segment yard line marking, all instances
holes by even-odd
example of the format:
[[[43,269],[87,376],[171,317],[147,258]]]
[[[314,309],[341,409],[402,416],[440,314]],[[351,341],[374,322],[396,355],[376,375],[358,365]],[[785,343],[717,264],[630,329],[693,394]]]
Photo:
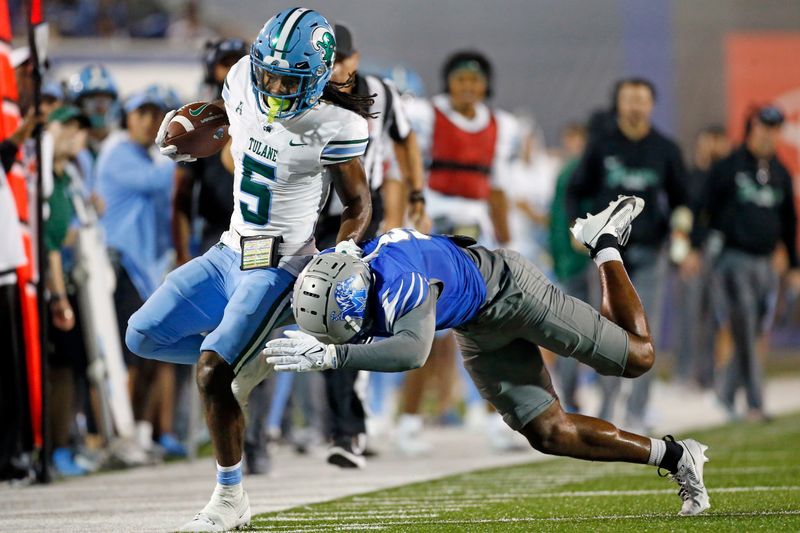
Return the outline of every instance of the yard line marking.
[[[387,498],[375,499],[367,497],[355,497],[352,502],[343,503],[341,507],[352,508],[365,504],[376,506],[409,506],[424,503],[429,504],[441,501],[459,506],[471,506],[482,503],[503,503],[514,499],[514,494],[483,496],[473,494],[462,496],[452,495],[445,496],[427,496],[399,498]],[[527,498],[593,497],[598,496],[625,496],[671,494],[676,491],[671,488],[666,489],[647,489],[613,490],[550,492],[543,493],[527,492],[518,492],[519,496]],[[708,490],[711,494],[718,493],[761,492],[780,491],[793,491],[800,490],[800,486],[754,486],[750,487],[712,487]]]
[[[503,523],[555,522],[568,522],[572,521],[581,522],[600,520],[631,520],[655,518],[673,518],[678,515],[672,513],[647,513],[643,514],[611,515],[599,515],[591,517],[526,517],[482,519],[453,519],[426,521],[425,524],[436,525],[461,525]],[[345,524],[328,525],[320,524],[312,528],[292,528],[291,531],[302,532],[320,530],[320,528],[329,529],[335,531],[349,531],[355,529],[384,529],[391,526],[420,525],[420,522],[401,520],[385,521],[378,524],[373,524],[360,522]],[[780,510],[782,511],[746,512],[731,512],[709,513],[698,516],[701,517],[716,518],[723,517],[756,517],[779,516],[795,516],[800,515],[800,510]],[[277,529],[269,526],[257,526],[260,531],[281,531],[291,526],[277,526]]]
[[[586,491],[557,492],[536,494],[536,493],[529,494],[528,497],[535,498],[547,498],[569,496],[580,497],[603,496],[629,496],[644,495],[671,494],[675,492],[673,489],[642,489],[638,490],[608,490]],[[800,486],[753,486],[751,487],[730,487],[710,488],[708,492],[712,495],[716,493],[762,492],[777,491],[791,491],[800,490]]]

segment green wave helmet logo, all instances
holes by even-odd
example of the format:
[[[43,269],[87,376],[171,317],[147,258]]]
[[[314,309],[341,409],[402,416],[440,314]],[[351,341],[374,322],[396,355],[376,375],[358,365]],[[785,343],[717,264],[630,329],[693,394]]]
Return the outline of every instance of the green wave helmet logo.
[[[333,34],[325,28],[319,27],[314,30],[311,41],[313,48],[319,52],[323,61],[329,68],[332,66],[335,50],[335,40]]]
[[[200,115],[205,109],[209,104],[210,103],[206,103],[193,110],[189,108],[189,113],[192,117],[196,117]]]

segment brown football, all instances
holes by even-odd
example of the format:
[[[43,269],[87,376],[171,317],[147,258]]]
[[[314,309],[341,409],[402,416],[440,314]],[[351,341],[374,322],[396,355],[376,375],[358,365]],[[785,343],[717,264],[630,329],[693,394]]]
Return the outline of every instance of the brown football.
[[[223,148],[229,139],[228,130],[229,123],[226,112],[220,107],[212,103],[204,102],[194,102],[185,105],[179,109],[168,125],[165,144],[176,146],[179,153],[188,154],[197,158],[207,157],[217,153]]]

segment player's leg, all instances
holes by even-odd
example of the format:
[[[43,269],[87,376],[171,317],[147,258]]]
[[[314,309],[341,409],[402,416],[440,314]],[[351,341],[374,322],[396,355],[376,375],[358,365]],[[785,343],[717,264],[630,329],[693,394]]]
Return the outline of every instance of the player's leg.
[[[493,404],[509,426],[523,434],[534,448],[544,453],[590,460],[619,461],[645,464],[649,460],[651,439],[622,431],[606,421],[586,416],[564,412],[557,398],[550,375],[544,363],[538,346],[527,340],[518,338],[490,351],[484,348],[489,344],[486,338],[493,332],[459,334],[458,339],[465,356],[465,366],[484,397]],[[494,337],[506,337],[506,331],[495,331]]]
[[[339,369],[341,370],[328,370],[323,373],[326,394],[330,410],[329,420],[330,424],[330,435],[333,441],[333,445],[328,451],[327,462],[343,468],[364,468],[366,463],[361,446],[361,435],[366,433],[365,418],[363,405],[355,389],[355,383],[358,376],[359,370]]]
[[[209,503],[193,520],[183,526],[184,531],[223,531],[249,523],[250,513],[248,498],[242,487],[242,461],[245,422],[242,406],[255,383],[249,383],[235,395],[233,386],[237,377],[251,365],[264,360],[257,356],[269,332],[280,323],[290,304],[289,300],[294,277],[283,269],[267,269],[244,272],[237,271],[234,289],[219,326],[204,339],[200,358],[197,364],[197,380],[203,402],[203,407],[217,462],[217,484]]]
[[[215,329],[222,319],[227,300],[223,287],[223,274],[232,264],[233,254],[215,247],[170,273],[164,282],[156,291],[129,320],[125,340],[130,350],[141,357],[175,363],[193,364],[197,360],[204,337],[200,334]]]
[[[622,374],[623,377],[637,377],[651,368],[655,359],[655,352],[646,314],[638,295],[623,265],[619,250],[627,241],[633,219],[644,209],[644,202],[636,197],[622,197],[612,202],[606,210],[594,215],[589,215],[584,219],[578,219],[571,229],[575,238],[589,248],[599,270],[601,285],[601,314],[627,332],[628,353]]]
[[[632,220],[641,208],[638,199],[627,197],[612,203],[605,212],[584,219],[575,235],[592,248],[601,278],[602,303],[600,314],[584,302],[568,296],[546,281],[538,269],[515,254],[505,253],[505,259],[517,283],[523,290],[521,334],[529,341],[563,355],[571,356],[589,365],[602,374],[635,377],[647,371],[654,362],[654,348],[645,312],[621,260],[618,248],[620,241],[625,242]],[[521,419],[521,431],[533,446],[544,452],[591,460],[622,461],[651,464],[668,469],[684,488],[683,514],[696,514],[708,507],[708,498],[702,480],[705,447],[691,440],[677,443],[649,438],[620,430],[606,421],[586,416],[566,414],[557,402],[527,419]]]

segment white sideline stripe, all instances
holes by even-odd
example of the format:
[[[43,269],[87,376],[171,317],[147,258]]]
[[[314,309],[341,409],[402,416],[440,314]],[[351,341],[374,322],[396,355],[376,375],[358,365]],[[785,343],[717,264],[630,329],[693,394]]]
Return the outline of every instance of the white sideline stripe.
[[[181,115],[176,115],[172,118],[171,122],[177,122],[183,126],[186,132],[190,132],[195,129],[191,121],[185,117]]]

